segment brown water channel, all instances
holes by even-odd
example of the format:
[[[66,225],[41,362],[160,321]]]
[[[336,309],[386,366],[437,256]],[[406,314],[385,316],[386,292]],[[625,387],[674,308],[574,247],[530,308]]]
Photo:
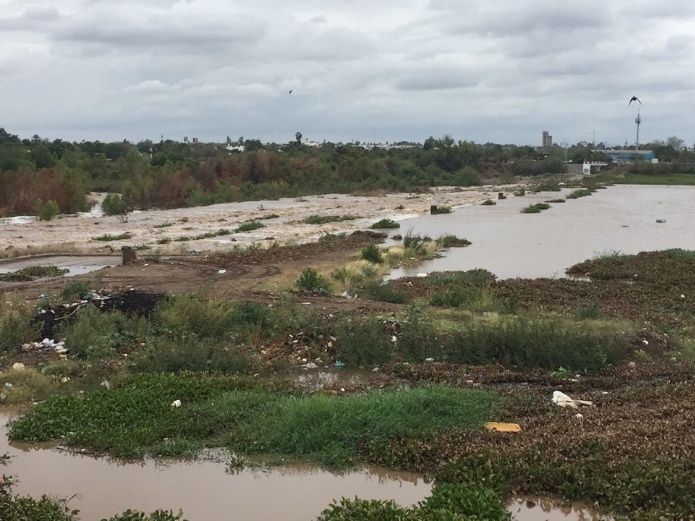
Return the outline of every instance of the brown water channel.
[[[7,423],[18,414],[14,409],[0,410],[0,454],[10,454],[11,460],[0,472],[18,477],[13,489],[15,493],[39,497],[44,494],[60,498],[72,498],[68,505],[79,510],[81,521],[96,521],[130,508],[149,512],[160,508],[184,511],[185,517],[191,521],[218,521],[224,519],[255,521],[274,519],[286,521],[311,521],[335,498],[356,496],[365,499],[392,499],[404,506],[413,505],[429,495],[432,486],[419,475],[374,468],[344,472],[332,472],[307,464],[295,464],[263,470],[254,469],[231,472],[224,462],[213,459],[201,459],[193,461],[148,459],[138,462],[125,462],[55,449],[49,444],[34,445],[7,442]],[[510,501],[508,507],[515,520],[585,521],[602,519],[590,510],[543,498],[535,498],[531,501],[517,498]]]
[[[523,277],[563,277],[565,269],[576,263],[609,252],[633,253],[674,248],[695,249],[695,187],[616,185],[596,192],[590,196],[552,205],[551,209],[535,214],[522,214],[519,210],[528,205],[560,197],[560,192],[546,192],[498,201],[495,206],[464,206],[446,215],[426,215],[401,221],[401,231],[434,237],[453,233],[473,242],[470,247],[450,249],[443,257],[429,261],[410,270],[396,270],[390,278],[440,271],[485,268],[502,278]]]

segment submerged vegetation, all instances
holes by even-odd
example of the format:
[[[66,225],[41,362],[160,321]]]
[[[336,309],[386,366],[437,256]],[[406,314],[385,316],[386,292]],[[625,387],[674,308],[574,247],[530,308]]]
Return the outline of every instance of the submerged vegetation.
[[[391,219],[381,219],[370,226],[371,229],[396,229],[400,228],[400,224],[396,221]]]
[[[551,205],[547,203],[537,203],[524,207],[521,211],[521,213],[531,214],[532,213],[540,213],[540,212],[551,208]]]
[[[55,266],[29,266],[13,272],[5,273],[0,273],[0,282],[19,282],[30,281],[39,278],[54,277],[58,277],[68,273],[69,270],[63,268],[59,268]]]

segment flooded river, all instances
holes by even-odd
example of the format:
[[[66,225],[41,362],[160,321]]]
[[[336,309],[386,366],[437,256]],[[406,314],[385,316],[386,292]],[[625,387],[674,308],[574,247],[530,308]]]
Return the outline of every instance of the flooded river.
[[[402,221],[400,231],[435,237],[447,234],[455,234],[473,242],[470,247],[450,249],[443,257],[426,262],[411,270],[398,270],[392,274],[392,278],[439,271],[485,268],[502,278],[521,277],[563,277],[565,269],[577,263],[604,253],[618,251],[626,253],[673,248],[695,249],[695,187],[677,186],[642,186],[616,185],[596,192],[591,196],[552,205],[551,209],[535,214],[523,214],[519,211],[527,205],[560,197],[559,192],[547,192],[502,200],[494,206],[471,205],[456,209],[453,213],[444,215],[426,215]]]

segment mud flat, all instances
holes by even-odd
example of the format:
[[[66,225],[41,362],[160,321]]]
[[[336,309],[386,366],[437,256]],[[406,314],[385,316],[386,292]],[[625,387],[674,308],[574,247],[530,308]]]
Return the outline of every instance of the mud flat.
[[[349,232],[366,228],[377,220],[384,218],[403,219],[428,212],[431,204],[458,206],[472,204],[492,197],[499,188],[491,187],[479,187],[470,189],[442,188],[430,193],[416,194],[402,193],[373,196],[329,195],[263,201],[254,201],[168,210],[137,211],[130,214],[125,224],[116,217],[101,216],[96,212],[63,217],[47,222],[38,222],[31,219],[12,219],[0,221],[0,257],[12,257],[41,253],[100,253],[116,251],[124,244],[148,247],[151,254],[184,253],[188,251],[213,251],[229,249],[232,244],[247,244],[257,242],[274,242],[289,243],[314,241],[326,232]],[[312,215],[354,216],[355,219],[321,225],[306,224],[301,221]],[[246,232],[234,232],[241,223],[259,219],[264,227]],[[107,235],[116,236],[128,233],[129,238],[111,241],[98,241],[93,238]],[[226,229],[230,234],[202,239],[194,238]]]

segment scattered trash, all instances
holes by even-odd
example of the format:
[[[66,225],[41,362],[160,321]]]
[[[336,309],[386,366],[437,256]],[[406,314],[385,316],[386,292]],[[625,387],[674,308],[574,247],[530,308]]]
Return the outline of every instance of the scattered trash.
[[[24,364],[20,362],[17,362],[12,365],[12,370],[19,372],[25,371],[25,366]]]
[[[578,412],[575,416],[575,418],[580,419],[584,418],[583,417],[583,415],[579,413]]]
[[[346,366],[347,365],[343,362],[339,360],[335,362],[334,367],[337,368],[345,368]]]
[[[416,277],[421,278],[425,278],[429,275],[426,273],[417,273]]]
[[[100,384],[100,386],[106,388],[104,389],[110,390],[111,388],[111,384],[107,380],[103,380]]]
[[[427,359],[426,357],[424,361],[429,363],[434,362],[434,358],[428,357]]]
[[[637,365],[636,362],[632,361],[631,360],[628,364],[628,368],[631,369],[635,369]]]
[[[319,366],[315,363],[313,362],[309,362],[305,364],[302,366],[306,369],[317,369],[318,367]]]
[[[501,432],[521,432],[521,426],[516,423],[488,422],[483,425],[487,430]]]
[[[70,377],[66,376],[64,377],[62,377],[60,381],[62,382],[60,383],[66,383],[70,381]]]
[[[226,269],[220,269],[219,271],[218,269],[218,274],[224,274],[226,273]]]
[[[577,400],[573,399],[567,395],[559,391],[553,391],[552,402],[561,407],[570,407],[578,410],[580,404],[581,405],[588,406],[592,406],[594,402],[582,400]]]
[[[661,224],[667,223],[665,219],[658,219],[657,218],[656,223]]]
[[[171,403],[171,407],[174,408],[180,408],[182,404],[181,400],[177,399]]]

